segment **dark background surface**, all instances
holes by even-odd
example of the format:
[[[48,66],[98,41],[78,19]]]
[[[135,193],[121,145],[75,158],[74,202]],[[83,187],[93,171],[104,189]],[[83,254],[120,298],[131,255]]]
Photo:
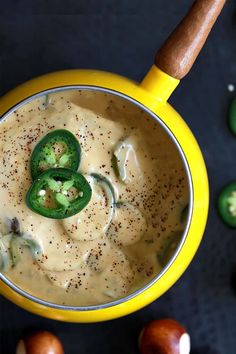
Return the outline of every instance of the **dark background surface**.
[[[174,317],[183,323],[191,333],[193,354],[236,354],[236,296],[230,284],[231,273],[236,264],[236,232],[225,227],[218,217],[215,206],[216,197],[221,186],[236,178],[236,141],[227,128],[226,119],[229,102],[236,93],[230,93],[227,88],[228,83],[236,83],[236,0],[228,0],[224,11],[191,73],[183,81],[171,99],[171,103],[181,113],[199,141],[208,167],[211,190],[210,214],[205,236],[198,252],[189,268],[173,288],[153,304],[138,312],[124,318],[105,323],[84,325],[59,323],[38,317],[24,311],[2,298],[0,300],[0,354],[14,354],[17,341],[28,329],[45,329],[52,330],[61,337],[67,354],[138,354],[137,341],[139,331],[150,320],[164,316]],[[181,18],[192,1],[188,0],[96,0],[38,1],[20,0],[10,1],[0,0],[0,95],[30,78],[47,72],[70,68],[94,68],[115,72],[139,81],[153,62],[154,53]]]

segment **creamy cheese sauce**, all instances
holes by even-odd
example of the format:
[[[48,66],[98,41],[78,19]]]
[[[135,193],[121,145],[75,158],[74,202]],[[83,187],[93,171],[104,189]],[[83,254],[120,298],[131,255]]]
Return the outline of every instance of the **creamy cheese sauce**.
[[[7,220],[15,218],[19,220],[21,232],[28,235],[39,244],[41,251],[34,258],[29,247],[21,247],[20,261],[14,266],[5,264],[1,270],[11,281],[24,290],[42,299],[59,304],[83,306],[102,304],[125,296],[139,289],[152,280],[163,269],[163,256],[171,250],[171,241],[183,231],[185,227],[182,212],[188,203],[189,195],[185,169],[175,146],[163,129],[146,113],[128,101],[107,93],[84,90],[69,90],[55,93],[35,99],[19,108],[0,124],[0,198],[1,202],[0,217],[0,242],[9,231],[6,226]],[[34,213],[25,205],[25,196],[32,182],[29,169],[30,156],[36,144],[49,132],[56,129],[67,129],[77,137],[82,149],[82,157],[79,172],[85,175],[92,188],[92,198],[87,207],[78,214],[63,220],[53,220]],[[91,177],[94,172],[105,177],[113,187],[117,206],[112,209],[104,188]],[[117,163],[123,164],[122,180],[116,175],[112,161],[115,150],[118,155],[121,150]],[[10,254],[10,247],[5,237],[5,246],[0,246],[2,257]],[[126,144],[126,155],[124,156],[122,144]]]

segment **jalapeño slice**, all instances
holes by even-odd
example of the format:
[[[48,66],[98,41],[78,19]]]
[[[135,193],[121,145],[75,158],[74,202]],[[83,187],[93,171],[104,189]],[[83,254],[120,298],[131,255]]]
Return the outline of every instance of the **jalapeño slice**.
[[[236,228],[236,182],[233,182],[224,187],[219,196],[218,201],[218,211],[223,221],[229,226],[233,228]]]
[[[78,213],[87,206],[91,198],[92,192],[90,185],[84,176],[69,169],[59,168],[53,168],[42,173],[32,184],[26,196],[26,204],[30,209],[39,214],[48,218],[57,219],[64,219]]]
[[[79,143],[75,136],[67,130],[60,129],[62,130],[55,130],[49,133],[41,139],[34,149],[32,155],[31,154],[30,167],[31,175],[33,180],[36,178],[44,171],[51,168],[68,168],[77,171],[80,163],[81,152],[81,148]]]
[[[232,133],[236,135],[236,98],[234,98],[230,106],[229,113],[229,125],[232,132]]]
[[[164,267],[166,266],[171,259],[179,245],[183,236],[183,232],[185,231],[175,231],[170,237],[169,239],[166,239],[163,245],[163,248],[160,254],[157,255],[157,257],[161,266]]]

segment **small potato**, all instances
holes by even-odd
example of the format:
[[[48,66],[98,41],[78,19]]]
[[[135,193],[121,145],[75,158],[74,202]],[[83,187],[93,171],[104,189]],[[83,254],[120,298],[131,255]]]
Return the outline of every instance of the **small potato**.
[[[190,354],[190,337],[185,328],[181,324],[176,321],[172,319],[163,319],[161,320],[155,320],[150,322],[142,331],[140,335],[139,342],[139,346],[141,354],[151,354],[149,353],[158,354]]]
[[[55,335],[47,331],[38,331],[40,332],[36,332],[31,335],[27,336],[21,340],[19,342],[17,346],[16,353],[17,354],[64,354],[64,350],[60,341]]]

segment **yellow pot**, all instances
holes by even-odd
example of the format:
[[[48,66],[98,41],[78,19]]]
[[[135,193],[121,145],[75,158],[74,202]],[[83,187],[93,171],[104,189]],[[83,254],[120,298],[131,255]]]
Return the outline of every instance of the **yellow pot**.
[[[4,275],[0,274],[0,290],[1,294],[23,308],[37,314],[54,319],[71,322],[95,322],[113,319],[133,312],[147,305],[159,297],[171,287],[183,273],[191,261],[200,243],[204,230],[207,218],[209,199],[208,181],[204,161],[197,143],[190,130],[178,113],[166,102],[183,77],[188,73],[223,7],[226,0],[195,0],[190,10],[184,19],[158,52],[156,56],[154,65],[140,84],[111,73],[89,70],[74,70],[51,73],[32,80],[16,88],[0,99],[0,118],[5,117],[18,106],[36,95],[44,94],[51,90],[73,88],[105,91],[111,94],[119,96],[140,107],[152,116],[169,135],[182,159],[188,180],[189,192],[189,211],[187,224],[181,241],[172,258],[163,270],[149,283],[141,289],[122,299],[102,305],[86,307],[73,307],[51,304],[25,293],[9,281]]]
[[[166,74],[154,65],[140,84],[114,74],[90,70],[72,70],[53,73],[42,76],[25,83],[8,93],[0,99],[0,117],[4,117],[7,113],[24,100],[35,95],[51,89],[74,87],[83,89],[87,88],[107,90],[112,93],[122,96],[135,104],[142,106],[144,110],[155,116],[172,137],[184,161],[190,185],[190,211],[188,223],[183,240],[176,254],[166,268],[152,281],[146,287],[127,297],[107,305],[87,308],[73,308],[48,305],[42,301],[25,294],[8,281],[4,276],[0,275],[0,290],[1,294],[16,304],[29,311],[49,318],[72,322],[94,322],[112,319],[131,313],[147,305],[159,297],[171,287],[182,274],[192,259],[198,247],[202,237],[207,219],[209,196],[207,175],[205,165],[197,143],[187,125],[180,116],[167,102],[168,99],[180,81]]]

